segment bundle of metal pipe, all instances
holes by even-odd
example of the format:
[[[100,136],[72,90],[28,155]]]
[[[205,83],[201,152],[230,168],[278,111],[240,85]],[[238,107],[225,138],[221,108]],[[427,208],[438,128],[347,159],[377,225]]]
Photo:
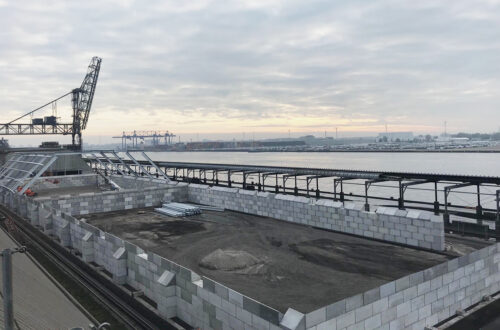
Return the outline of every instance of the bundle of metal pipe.
[[[200,208],[193,205],[188,205],[181,203],[164,203],[161,208],[155,208],[155,211],[170,216],[177,217],[194,215],[202,213]]]

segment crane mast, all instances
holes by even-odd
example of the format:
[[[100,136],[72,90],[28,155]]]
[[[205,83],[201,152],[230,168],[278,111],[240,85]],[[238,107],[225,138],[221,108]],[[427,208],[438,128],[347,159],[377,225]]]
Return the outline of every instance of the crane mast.
[[[101,63],[102,59],[98,57],[93,57],[90,63],[85,77],[80,87],[73,90],[72,93],[73,119],[72,143],[76,148],[81,149],[82,139],[82,132],[86,127],[95,91]]]

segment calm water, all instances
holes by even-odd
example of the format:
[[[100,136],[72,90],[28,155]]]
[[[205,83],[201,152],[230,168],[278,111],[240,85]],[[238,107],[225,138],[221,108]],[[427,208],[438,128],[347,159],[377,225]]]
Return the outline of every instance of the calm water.
[[[354,153],[350,152],[320,153],[265,152],[261,153],[233,152],[151,152],[147,154],[154,160],[160,161],[234,164],[307,167],[359,170],[411,172],[494,176],[500,176],[500,153]],[[407,188],[405,199],[434,202],[434,184],[423,184]],[[472,208],[476,206],[475,187],[467,187],[452,191],[448,200],[453,204],[467,205]],[[396,182],[375,183],[370,189],[370,194],[382,197],[392,197],[397,200],[399,193]],[[498,187],[481,187],[483,208],[495,208],[495,191]],[[345,191],[364,196],[364,185],[362,180],[352,180],[345,183],[344,187]],[[333,178],[322,178],[319,183],[320,191],[333,192]],[[444,202],[444,183],[438,186],[439,191],[438,200]],[[396,206],[396,202],[381,202],[371,199],[370,204],[384,203]],[[306,187],[305,181],[302,177],[297,184],[301,189]],[[293,180],[289,180],[286,187],[293,187]],[[253,180],[257,183],[257,178],[250,176],[248,183]],[[273,186],[272,178],[265,182]],[[354,201],[363,199],[353,197]],[[316,188],[313,182],[311,189]]]
[[[150,152],[150,156],[153,160],[166,161],[200,162],[211,163],[266,165],[308,167],[360,170],[419,172],[450,174],[460,174],[477,175],[500,176],[500,153],[354,153],[350,152],[320,153],[267,152],[259,153],[235,152]]]

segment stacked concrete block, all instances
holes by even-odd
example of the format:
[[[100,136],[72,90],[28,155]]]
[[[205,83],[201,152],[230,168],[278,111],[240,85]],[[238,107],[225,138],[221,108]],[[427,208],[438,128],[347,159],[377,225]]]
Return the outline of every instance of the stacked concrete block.
[[[53,219],[52,210],[43,206],[43,204],[42,204],[39,209],[39,218],[38,222],[44,233],[48,235],[52,235],[53,233]]]
[[[198,327],[206,329],[281,329],[279,324],[283,316],[277,311],[216,282],[204,277],[201,282],[197,281],[192,282],[188,280],[182,281],[182,277],[178,273],[177,278],[178,292],[177,315],[194,327]]]
[[[114,282],[120,284],[125,284],[127,279],[127,253],[124,247],[119,247],[113,254],[111,261],[111,274],[112,272]]]
[[[31,224],[34,225],[38,225],[38,211],[39,203],[31,202],[32,203],[28,203],[27,210],[27,217]]]
[[[420,272],[415,273],[385,284],[366,292],[334,303],[314,311],[305,315],[305,325],[302,329],[384,329],[423,329],[432,326],[481,301],[484,297],[496,293],[500,288],[500,244],[495,244]]]
[[[165,184],[160,187],[148,187],[141,190],[131,190],[109,191],[97,193],[82,193],[78,195],[64,195],[38,198],[35,200],[46,205],[72,215],[83,215],[95,213],[154,206],[159,206],[163,202],[174,201],[182,201],[186,200],[187,192],[187,185],[181,185]]]
[[[122,188],[127,189],[136,189],[141,190],[145,188],[152,187],[160,187],[168,183],[166,180],[158,178],[159,179],[152,179],[145,177],[122,176],[120,175],[113,175],[109,178]]]
[[[85,232],[85,233],[81,240],[81,249],[80,251],[82,256],[82,260],[89,263],[95,261],[94,254],[95,249],[94,248],[94,234],[90,232]]]
[[[280,323],[281,328],[285,330],[301,330],[305,329],[305,315],[302,313],[291,308],[289,308],[284,315]],[[335,329],[335,326],[333,326],[328,329]]]
[[[400,210],[396,208],[379,207],[376,211],[378,218],[382,225],[390,230],[388,233],[384,232],[384,239],[398,241],[404,244],[422,247],[423,248],[441,251],[444,250],[445,245],[444,238],[444,224],[441,217],[433,215],[432,213],[418,210]]]
[[[289,195],[250,191],[236,188],[214,187],[196,184],[190,184],[188,190],[188,200],[195,203],[204,204],[256,215],[270,217],[282,220],[351,234],[375,239],[433,250],[444,251],[444,224],[441,218],[424,211],[407,211],[394,208],[379,207],[376,212],[367,212],[362,209],[362,205],[350,202],[341,203],[333,201]]]
[[[35,191],[51,189],[58,188],[77,187],[86,186],[96,186],[104,183],[104,179],[96,174],[82,174],[78,175],[57,176],[47,177],[41,177],[36,180],[32,185],[32,189]]]
[[[148,298],[154,299],[154,287],[153,283],[157,278],[156,270],[152,267],[148,261],[148,257],[147,253],[131,254],[129,251],[128,260],[128,276],[127,281],[130,285],[138,290],[142,291]]]
[[[128,272],[127,283],[138,290],[142,291],[144,295],[156,302],[159,314],[168,317],[178,316],[193,327],[200,327],[204,329],[242,328],[257,329],[279,329],[279,325],[282,315],[277,311],[259,303],[207,278],[202,278],[197,274],[186,268],[152,253],[147,253],[133,244],[125,242],[125,248],[128,254],[127,263]]]
[[[70,223],[62,217],[61,212],[59,211],[54,210],[53,223],[53,227],[54,229],[53,234],[57,237],[58,237],[61,245],[67,247],[72,247],[70,224]]]
[[[28,217],[28,197],[24,196],[17,196],[18,204],[17,213],[18,211],[19,215],[25,218]]]
[[[122,240],[111,234],[100,231],[98,235],[94,235],[94,262],[104,267],[108,272],[112,274],[113,278],[120,284],[124,283],[124,279],[126,278],[126,266],[123,272],[123,266],[127,264],[125,250],[121,250],[124,244]],[[85,224],[87,226],[91,225]]]
[[[8,193],[7,192],[4,196],[3,202],[4,204],[5,205],[11,209],[13,209],[13,199],[14,194]]]
[[[81,227],[81,222],[76,220],[71,216],[65,213],[61,213],[61,217],[69,223],[70,237],[72,243],[72,247],[81,252],[82,252],[83,249],[82,244],[83,238],[87,233],[88,232]],[[70,218],[72,218],[76,221],[71,221],[72,219]]]
[[[171,318],[177,315],[177,302],[175,280],[175,273],[165,270],[162,274],[156,281],[154,284],[154,292],[155,296],[154,299],[157,303],[157,308],[160,315],[166,318]]]

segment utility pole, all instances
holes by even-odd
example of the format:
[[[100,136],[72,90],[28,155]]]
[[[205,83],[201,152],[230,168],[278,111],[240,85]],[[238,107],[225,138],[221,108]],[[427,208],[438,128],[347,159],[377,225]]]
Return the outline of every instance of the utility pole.
[[[13,250],[7,248],[3,250],[1,254],[2,260],[2,282],[3,292],[4,314],[4,330],[13,330],[14,328],[13,296],[12,273],[12,254],[17,253],[17,252],[22,253],[26,252],[26,247],[22,246]]]

